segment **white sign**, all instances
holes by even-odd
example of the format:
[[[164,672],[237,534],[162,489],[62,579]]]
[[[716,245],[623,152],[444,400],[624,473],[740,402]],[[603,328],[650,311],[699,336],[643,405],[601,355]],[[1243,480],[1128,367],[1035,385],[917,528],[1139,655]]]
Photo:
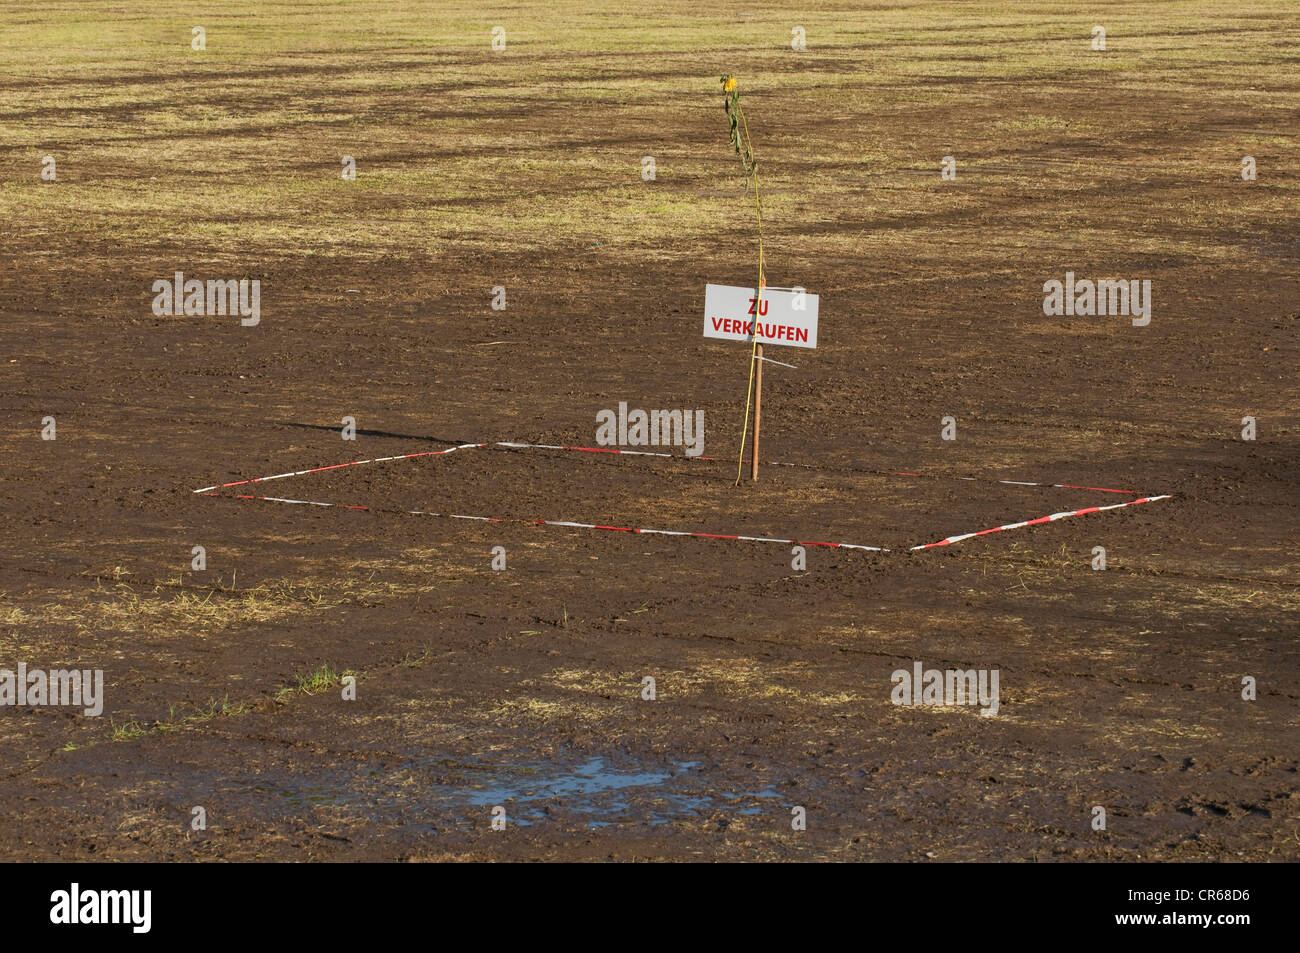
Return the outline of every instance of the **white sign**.
[[[817,342],[818,296],[799,289],[782,289],[764,288],[760,302],[755,288],[749,288],[706,284],[704,337],[751,342],[756,336],[758,344],[816,348]]]

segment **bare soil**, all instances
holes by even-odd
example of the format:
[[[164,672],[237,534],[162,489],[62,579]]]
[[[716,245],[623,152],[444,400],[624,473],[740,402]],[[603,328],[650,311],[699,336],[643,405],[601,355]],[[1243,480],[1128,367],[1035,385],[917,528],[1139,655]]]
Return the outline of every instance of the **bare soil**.
[[[1067,76],[1035,85],[935,77],[950,97],[913,112],[785,93],[776,65],[753,94],[773,177],[796,183],[817,161],[800,134],[906,144],[916,169],[879,164],[854,187],[864,198],[821,210],[814,190],[773,218],[768,280],[821,294],[820,345],[765,373],[762,479],[733,485],[745,386],[745,348],[701,338],[704,282],[752,284],[753,239],[738,173],[730,177],[739,223],[687,238],[637,240],[637,222],[593,219],[585,239],[494,218],[490,191],[479,237],[449,237],[440,255],[364,242],[253,248],[196,238],[164,222],[156,240],[133,242],[89,218],[43,234],[37,218],[12,221],[0,247],[0,666],[104,669],[106,704],[99,719],[66,708],[0,710],[0,856],[18,860],[871,859],[1300,860],[1300,431],[1294,205],[1289,221],[1271,218],[1243,190],[1292,189],[1297,168],[1295,81],[1264,119],[1172,81],[1141,87]],[[592,148],[623,164],[630,180],[689,202],[713,183],[688,171],[729,162],[720,104],[638,106],[636,125],[600,126],[596,107],[554,87],[544,110],[456,100],[446,112],[468,129],[501,123],[503,143],[563,160],[565,147]],[[257,484],[256,494],[368,507],[365,511],[204,496],[192,490],[219,483],[469,442],[593,445],[596,412],[630,407],[703,409],[708,462],[489,447]],[[1121,317],[1044,317],[1041,284],[1068,271],[1150,279],[1156,289],[1152,324]],[[260,277],[263,322],[150,314],[151,282],[180,268],[198,277]],[[1000,711],[891,704],[891,672],[924,665],[1000,671]],[[995,130],[1030,114],[1122,116],[1141,125],[1124,143],[1054,132],[1047,141],[1001,140]],[[909,546],[1062,511],[1130,498],[999,479],[1170,494],[1169,500],[993,534],[918,553]],[[890,553],[810,547],[800,572],[787,545],[537,526],[532,519],[856,543]],[[177,187],[182,172],[93,155],[66,170],[68,183],[132,176],[141,188]],[[270,101],[314,94],[322,78],[302,67],[250,66],[241,76]],[[498,190],[532,190],[542,204],[588,188],[582,170],[500,173]],[[401,186],[362,192],[358,214],[377,217],[426,201],[436,217],[454,208]],[[454,141],[373,143],[395,169],[429,154],[466,159]],[[685,58],[621,52],[610,73],[688,75]],[[396,88],[364,104],[380,116],[420,84],[420,55],[391,67]],[[332,125],[293,126],[297,154],[325,158],[342,151]],[[1290,144],[1255,148],[1269,176],[1243,184],[1235,168],[1259,129]],[[997,170],[938,180],[938,157],[976,151]],[[145,149],[146,114],[111,118],[126,143]],[[27,152],[4,155],[5,177],[34,175]],[[662,181],[641,183],[637,162],[660,155]],[[1057,230],[1058,242],[1017,241],[1018,228]],[[726,57],[696,58],[702,90]],[[408,510],[509,518],[480,522],[411,515]],[[211,76],[214,109],[240,77]],[[1241,224],[1195,210],[1241,206]],[[491,288],[508,287],[508,309],[490,309]],[[1241,440],[1242,416],[1257,417],[1258,439]],[[807,809],[807,831],[791,830],[792,807]],[[191,570],[192,547],[206,547],[207,570]],[[509,826],[492,831],[491,807],[505,807]],[[355,702],[332,676],[356,674]],[[190,828],[194,806],[206,808],[207,830]],[[956,441],[940,439],[944,416],[958,423]],[[41,421],[57,418],[57,440],[44,441]],[[1162,171],[1162,162],[1192,164],[1194,174]],[[1092,569],[1094,546],[1107,550],[1105,571]]]

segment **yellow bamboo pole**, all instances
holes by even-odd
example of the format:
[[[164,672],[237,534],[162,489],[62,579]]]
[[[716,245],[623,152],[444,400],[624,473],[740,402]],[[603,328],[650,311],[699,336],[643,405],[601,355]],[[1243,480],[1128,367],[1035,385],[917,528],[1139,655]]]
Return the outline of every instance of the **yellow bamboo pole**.
[[[754,409],[754,430],[751,475],[751,481],[757,481],[758,475],[761,419],[762,379],[762,364],[763,348],[759,344],[756,350],[756,357]]]
[[[751,161],[750,168],[756,208],[759,250],[758,261],[758,285],[756,293],[750,364],[750,372],[741,442],[738,460],[737,476],[735,485],[739,486],[742,478],[744,449],[747,440],[750,404],[753,393],[756,370],[756,365],[761,364],[754,358],[760,353],[757,341],[757,326],[765,282],[761,208],[756,162]],[[745,149],[752,158],[752,146],[743,109],[737,105],[745,141]],[[754,479],[756,479],[757,451],[754,455]],[[757,446],[757,422],[756,424],[755,442]]]

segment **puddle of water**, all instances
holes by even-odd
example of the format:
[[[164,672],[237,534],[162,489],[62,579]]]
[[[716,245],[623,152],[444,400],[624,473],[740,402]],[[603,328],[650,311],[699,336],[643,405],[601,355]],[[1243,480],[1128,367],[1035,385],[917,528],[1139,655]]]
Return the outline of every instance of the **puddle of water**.
[[[657,772],[618,771],[610,768],[605,759],[597,757],[590,760],[568,773],[563,772],[534,780],[509,777],[497,779],[493,786],[471,792],[468,797],[469,803],[479,806],[501,804],[508,801],[523,802],[554,798],[585,798],[636,787],[657,786],[696,766],[698,762],[673,762],[673,770]]]
[[[685,811],[698,811],[707,807],[709,802],[707,797],[668,793],[660,790],[674,780],[689,775],[699,762],[671,762],[665,770],[614,769],[605,758],[596,757],[567,770],[553,765],[528,765],[527,775],[521,778],[520,765],[497,772],[483,784],[451,793],[452,799],[463,799],[474,807],[504,806],[511,821],[524,827],[544,819],[545,813],[536,802],[560,801],[559,806],[576,813],[615,816],[633,810],[628,795],[640,795],[669,805],[674,811],[650,810],[645,818],[652,824],[663,824]],[[615,823],[608,820],[592,820],[587,825],[596,829]]]
[[[252,790],[263,796],[271,796],[287,807],[338,807],[361,813],[373,820],[417,813],[420,821],[408,816],[409,822],[423,827],[432,812],[446,816],[448,821],[485,816],[485,808],[503,805],[510,825],[527,826],[546,820],[548,806],[590,817],[588,828],[603,829],[624,820],[656,826],[686,819],[727,805],[729,810],[753,817],[766,809],[752,801],[780,797],[771,786],[753,792],[700,792],[699,761],[673,761],[656,770],[645,770],[643,766],[617,767],[604,757],[592,757],[573,765],[522,761],[496,765],[443,759],[409,763],[388,777],[370,771],[347,776],[332,770],[329,780],[285,786],[264,782],[252,784]],[[410,780],[433,769],[444,777],[437,782],[413,787]],[[736,801],[752,802],[738,809]],[[454,777],[445,778],[450,766]]]

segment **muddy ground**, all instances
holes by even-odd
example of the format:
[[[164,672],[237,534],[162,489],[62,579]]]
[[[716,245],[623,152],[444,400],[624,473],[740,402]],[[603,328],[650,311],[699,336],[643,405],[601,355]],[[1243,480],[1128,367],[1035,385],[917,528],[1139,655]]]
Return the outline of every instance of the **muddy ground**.
[[[1300,429],[1297,426],[1297,82],[1271,73],[1296,26],[1261,3],[1249,24],[1197,40],[1186,23],[1147,25],[1116,73],[1044,71],[1035,82],[949,70],[964,57],[1012,56],[1035,41],[1013,31],[995,56],[897,7],[891,51],[863,25],[822,58],[791,66],[784,16],[772,16],[772,47],[756,54],[705,44],[657,51],[653,38],[584,57],[522,42],[499,81],[534,108],[474,96],[487,41],[402,53],[376,88],[338,92],[354,118],[246,125],[278,97],[311,103],[330,82],[367,69],[358,45],[288,59],[215,66],[174,91],[179,103],[240,118],[239,160],[253,164],[207,173],[152,152],[149,115],[94,98],[125,82],[157,94],[172,81],[92,57],[72,76],[19,63],[2,80],[18,91],[29,69],[57,99],[0,109],[10,130],[46,130],[0,152],[9,194],[0,242],[0,667],[103,669],[106,704],[100,718],[49,706],[0,709],[0,855],[13,860],[766,859],[1082,861],[1300,859]],[[762,127],[776,192],[767,274],[821,294],[818,350],[768,349],[799,369],[768,367],[761,480],[733,486],[744,398],[746,348],[700,337],[705,281],[748,285],[754,276],[744,183],[728,153],[716,75],[755,75],[751,123]],[[257,145],[298,157],[292,175],[338,180],[335,154],[380,155],[394,176],[327,211],[338,229],[290,242],[260,235],[255,211],[232,225],[238,234],[191,231],[149,196],[183,195],[191,180],[275,191],[276,165],[247,159]],[[355,510],[198,495],[208,485],[472,442],[592,445],[599,410],[630,407],[703,409],[712,462],[492,447],[305,475],[258,485],[255,494],[356,505]],[[154,317],[152,282],[181,270],[262,280],[261,324],[226,317]],[[1152,280],[1149,327],[1124,317],[1045,317],[1042,282],[1072,271]],[[894,671],[925,668],[998,670],[1000,705],[992,718],[975,707],[907,707],[890,703]],[[887,552],[656,536],[530,524],[534,519],[868,544]],[[466,133],[495,124],[501,140],[466,149],[454,135],[422,142],[375,132],[441,108]],[[591,77],[664,76],[696,97],[617,95],[620,120],[605,126]],[[1166,493],[1170,499],[909,551],[909,546],[1083,507]],[[459,196],[424,193],[402,174],[462,161],[494,185]],[[681,222],[672,229],[627,211],[625,194],[656,188]],[[1224,55],[1186,73],[1142,50],[1208,43]],[[418,207],[437,246],[413,247],[382,230]],[[266,228],[324,213],[315,198],[267,202]],[[872,142],[898,154],[862,168],[822,151]],[[93,208],[96,189],[135,188],[141,206]],[[735,205],[734,219],[701,223],[687,217],[694,202]],[[40,152],[66,146],[58,183],[39,183]],[[1074,132],[1074,116],[1110,116],[1123,130]],[[194,128],[191,152],[208,158],[223,134]],[[939,157],[970,156],[956,183],[939,179]],[[864,84],[842,100],[811,94],[819,82]],[[488,523],[409,514],[408,509],[517,519]],[[34,189],[80,189],[63,212]],[[645,183],[641,157],[660,156],[660,178]],[[1240,179],[1240,156],[1256,154],[1256,182]],[[1030,115],[1034,137],[998,132]],[[1132,496],[1001,481],[1131,490]],[[356,700],[343,700],[339,675],[356,676]],[[941,417],[957,419],[957,440],[941,440]],[[801,181],[830,173],[835,195]],[[537,209],[528,219],[510,204],[520,193]],[[41,439],[43,417],[57,420],[57,440]],[[792,808],[806,809],[807,830],[792,830]]]

